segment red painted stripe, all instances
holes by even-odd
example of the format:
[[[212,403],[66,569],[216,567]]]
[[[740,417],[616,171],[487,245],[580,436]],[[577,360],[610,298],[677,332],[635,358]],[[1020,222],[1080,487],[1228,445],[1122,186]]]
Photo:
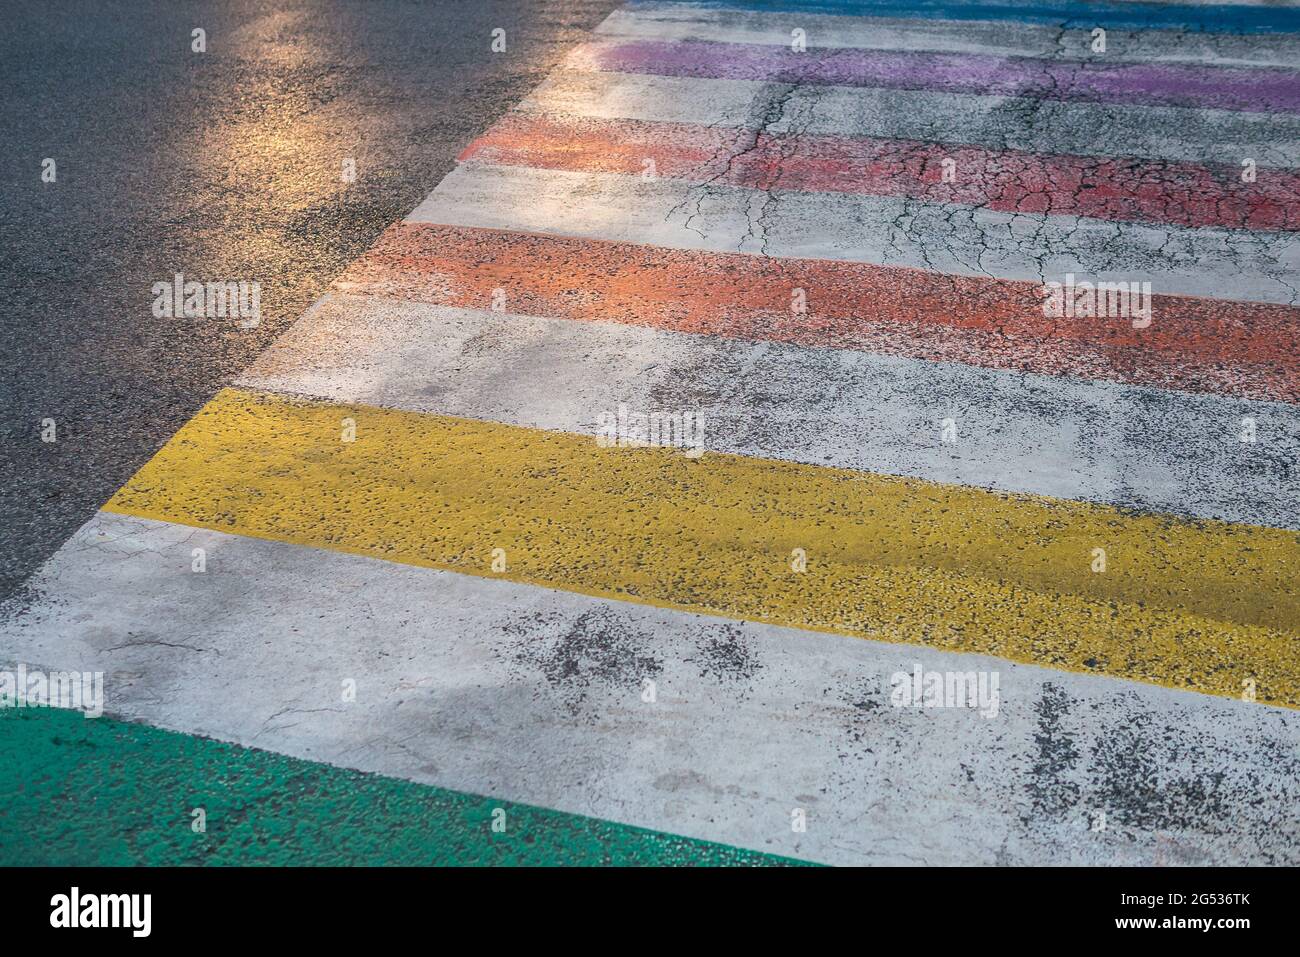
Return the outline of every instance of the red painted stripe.
[[[518,113],[507,115],[463,152],[460,159],[562,170],[643,174],[652,160],[655,175],[697,182],[714,182],[750,188],[819,191],[918,198],[926,201],[982,206],[1004,212],[1080,215],[1109,220],[1201,227],[1300,230],[1300,171],[1260,169],[1254,183],[1241,182],[1241,169],[1139,159],[1052,155],[905,140],[763,133],[749,130],[670,123],[561,117]],[[944,159],[953,160],[954,182],[943,182]]]
[[[506,311],[585,321],[607,321],[736,338],[868,351],[916,358],[1300,403],[1300,356],[1294,346],[1300,332],[1300,309],[1275,305],[1154,295],[1152,325],[1140,330],[1124,319],[1048,319],[1043,316],[1041,288],[1036,283],[943,275],[913,269],[824,260],[772,258],[419,223],[398,223],[339,279],[337,289],[466,308],[491,308],[495,290],[503,291]],[[798,288],[805,291],[806,313],[791,308]]]

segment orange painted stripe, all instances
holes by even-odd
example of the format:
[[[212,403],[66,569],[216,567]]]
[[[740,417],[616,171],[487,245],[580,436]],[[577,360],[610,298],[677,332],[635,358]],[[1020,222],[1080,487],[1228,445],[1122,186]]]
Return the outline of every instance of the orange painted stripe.
[[[1300,401],[1300,309],[1276,305],[1153,295],[1153,322],[1142,330],[1123,319],[1044,318],[1037,283],[938,274],[915,269],[826,260],[784,259],[421,223],[394,224],[336,283],[341,290],[468,308],[491,308],[495,290],[504,291],[506,311],[585,321],[607,321],[742,339],[852,349],[909,357],[1295,403]],[[796,310],[797,289],[806,296],[806,312]]]
[[[519,113],[507,115],[463,152],[460,159],[570,171],[641,174],[651,160],[657,176],[753,188],[813,191],[919,198],[928,202],[976,205],[1003,212],[1080,215],[1112,221],[1132,221],[1182,226],[1285,230],[1300,230],[1300,173],[1292,170],[1263,170],[1255,182],[1242,183],[1239,168],[1216,168],[1169,161],[1045,154],[904,140],[799,134],[771,134],[752,130],[620,119],[615,120]],[[944,161],[951,160],[952,182],[943,182]]]

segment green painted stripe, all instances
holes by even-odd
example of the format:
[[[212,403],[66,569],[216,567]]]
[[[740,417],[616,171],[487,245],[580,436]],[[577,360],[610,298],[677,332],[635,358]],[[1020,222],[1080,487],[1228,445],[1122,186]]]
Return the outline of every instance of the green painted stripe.
[[[796,865],[802,862],[718,844],[379,776],[106,718],[88,719],[73,710],[0,708],[0,865],[430,865],[453,866],[648,865],[653,866]],[[193,833],[191,811],[198,806],[206,810],[206,833]],[[493,810],[505,810],[506,832],[492,832]]]

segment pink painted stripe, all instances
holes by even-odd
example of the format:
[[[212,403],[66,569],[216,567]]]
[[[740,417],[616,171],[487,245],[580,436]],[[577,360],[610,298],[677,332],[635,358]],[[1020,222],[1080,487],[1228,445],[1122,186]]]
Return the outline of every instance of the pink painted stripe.
[[[1079,215],[1109,220],[1201,227],[1282,230],[1300,230],[1300,173],[1290,170],[1262,170],[1254,183],[1242,183],[1239,169],[1137,159],[1048,155],[902,140],[760,133],[752,130],[626,120],[605,120],[518,113],[507,115],[463,152],[460,159],[573,171],[644,174],[652,160],[654,175],[697,182],[715,182],[744,187],[911,197],[931,202],[970,204],[1005,212]],[[945,160],[951,160],[952,182],[944,182]]]

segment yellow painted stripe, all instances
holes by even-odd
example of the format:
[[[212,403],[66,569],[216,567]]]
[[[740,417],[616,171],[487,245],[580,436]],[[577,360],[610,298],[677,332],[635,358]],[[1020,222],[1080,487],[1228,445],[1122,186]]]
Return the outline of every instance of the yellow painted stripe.
[[[590,437],[409,412],[311,402],[225,389],[110,501],[107,510],[491,577],[492,549],[505,549],[508,569],[499,577],[591,594],[801,627],[987,654],[1063,669],[1095,672],[1237,698],[1250,678],[1260,701],[1300,707],[1300,618],[1295,583],[1300,563],[1300,535],[1284,530],[1128,514],[1102,506],[977,490],[837,469],[711,453],[696,461],[667,449],[600,449]],[[791,571],[791,552],[806,550],[807,572]],[[1106,550],[1106,572],[1091,571],[1095,548]],[[341,441],[345,418],[355,420],[355,442]]]

